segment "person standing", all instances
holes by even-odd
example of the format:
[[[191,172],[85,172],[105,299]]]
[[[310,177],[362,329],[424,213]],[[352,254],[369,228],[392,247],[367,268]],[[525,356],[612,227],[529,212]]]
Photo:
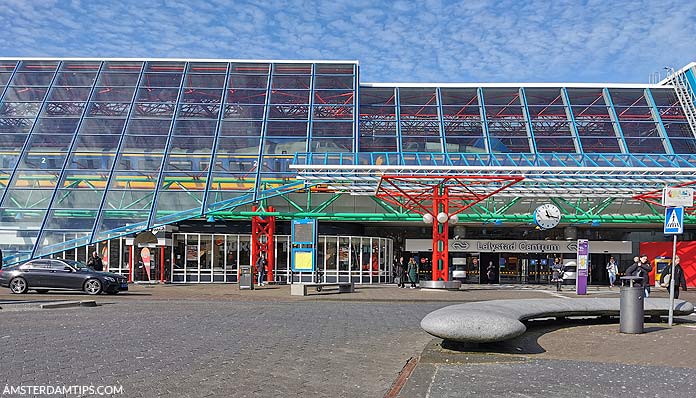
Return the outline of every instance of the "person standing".
[[[398,288],[405,288],[405,269],[404,258],[402,255],[395,263],[395,268],[394,270],[396,281]]]
[[[610,256],[609,262],[608,262],[606,266],[606,271],[607,269],[609,279],[610,287],[614,287],[615,279],[616,281],[617,268],[618,268],[615,260],[613,256]]]
[[[495,264],[494,266],[493,261],[489,261],[489,264],[486,270],[486,274],[488,281],[489,285],[490,284],[496,283],[496,278],[497,274]]]
[[[552,275],[552,282],[556,283],[557,292],[562,290],[563,276],[563,266],[559,257],[555,257],[554,262],[551,267]]]
[[[638,261],[629,267],[626,271],[626,275],[631,276],[636,276],[642,278],[641,285],[644,290],[644,298],[648,298],[650,293],[650,281],[649,274],[652,270],[652,266],[648,260],[648,256],[646,254],[642,254],[638,259]]]
[[[407,271],[409,279],[411,284],[410,288],[414,289],[416,288],[416,284],[418,271],[418,265],[414,259],[415,258],[410,258],[410,259],[407,266]]]
[[[94,251],[91,256],[87,263],[87,265],[91,268],[96,271],[103,271],[103,263],[97,252],[98,251]]]
[[[687,287],[686,281],[683,269],[680,264],[680,260],[679,256],[675,256],[674,263],[674,298],[678,300],[679,296],[680,286],[686,291]],[[668,291],[670,287],[669,285],[671,278],[666,277],[671,274],[672,268],[671,266],[667,266],[663,272],[661,276],[660,281],[661,285],[666,285]]]
[[[258,277],[257,284],[259,286],[263,286],[265,285],[266,269],[267,261],[266,261],[264,252],[260,252],[255,265],[257,269],[257,279]]]

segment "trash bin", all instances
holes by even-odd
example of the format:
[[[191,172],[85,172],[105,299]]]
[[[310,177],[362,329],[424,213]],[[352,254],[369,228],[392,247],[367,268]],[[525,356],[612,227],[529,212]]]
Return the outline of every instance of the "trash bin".
[[[643,333],[644,321],[644,305],[643,288],[641,284],[642,278],[634,276],[629,276],[625,277],[621,277],[623,284],[620,290],[620,333],[640,334]]]
[[[240,268],[239,280],[238,285],[239,283],[239,289],[241,290],[245,289],[254,290],[253,277],[252,267],[249,265],[241,265]]]

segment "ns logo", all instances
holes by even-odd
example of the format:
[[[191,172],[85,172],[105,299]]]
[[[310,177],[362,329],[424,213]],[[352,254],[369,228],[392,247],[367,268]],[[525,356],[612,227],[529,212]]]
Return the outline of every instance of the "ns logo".
[[[470,247],[469,243],[465,241],[455,240],[450,242],[452,243],[451,244],[452,250],[465,251]]]

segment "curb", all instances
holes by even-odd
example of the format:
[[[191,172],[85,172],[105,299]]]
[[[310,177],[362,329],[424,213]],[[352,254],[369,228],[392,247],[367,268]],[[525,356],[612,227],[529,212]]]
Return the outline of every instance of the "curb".
[[[92,300],[85,300],[81,301],[70,301],[60,302],[41,304],[39,308],[46,309],[72,308],[75,307],[96,307],[97,305],[96,301]]]

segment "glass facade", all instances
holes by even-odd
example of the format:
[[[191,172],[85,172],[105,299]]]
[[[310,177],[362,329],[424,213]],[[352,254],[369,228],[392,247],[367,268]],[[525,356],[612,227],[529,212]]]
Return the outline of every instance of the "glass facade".
[[[485,163],[499,155],[509,156],[499,164],[513,167],[530,158],[561,166],[560,154],[573,164],[578,156],[591,155],[595,165],[611,165],[610,155],[655,157],[654,164],[665,165],[696,154],[696,139],[673,87],[652,85],[576,85],[422,85],[358,84],[358,62],[309,62],[158,60],[17,60],[0,60],[0,245],[8,263],[70,250],[187,219],[205,217],[214,213],[305,188],[290,166],[303,155],[339,157],[355,164],[428,163],[439,165],[445,157],[451,165],[473,159]],[[369,244],[351,246],[363,254],[373,250]],[[198,278],[215,278],[204,268],[197,268]]]

